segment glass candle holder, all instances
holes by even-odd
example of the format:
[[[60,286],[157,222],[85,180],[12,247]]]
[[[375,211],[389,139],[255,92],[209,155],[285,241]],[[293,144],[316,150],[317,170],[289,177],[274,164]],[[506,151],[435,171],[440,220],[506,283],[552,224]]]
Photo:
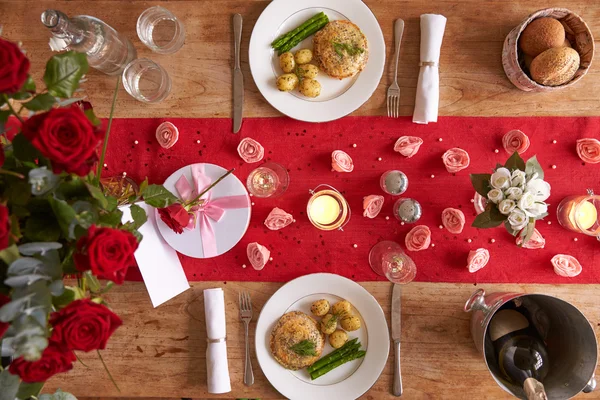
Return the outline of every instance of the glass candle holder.
[[[408,179],[406,175],[401,171],[397,170],[390,170],[383,173],[380,179],[380,186],[383,191],[388,194],[393,195],[401,195],[407,190],[408,186]]]
[[[340,192],[328,185],[319,185],[314,189],[309,191],[311,196],[307,204],[307,215],[311,223],[320,230],[343,230],[343,228],[349,221],[351,214],[350,208],[347,202]],[[316,190],[320,188],[328,188],[321,190]]]
[[[557,218],[560,225],[565,228],[574,232],[581,233],[591,236],[595,236],[600,239],[600,222],[599,218],[600,212],[600,195],[595,195],[592,190],[588,190],[588,195],[575,195],[566,197],[562,200],[557,208]]]
[[[280,164],[272,162],[267,162],[250,172],[246,182],[246,186],[249,192],[254,196],[262,198],[281,196],[287,189],[289,185],[289,175],[286,169]]]
[[[412,259],[404,252],[398,243],[391,241],[382,241],[373,246],[369,255],[369,263],[374,272],[385,277],[391,282],[399,284],[405,284],[410,282],[416,277],[416,265]]]

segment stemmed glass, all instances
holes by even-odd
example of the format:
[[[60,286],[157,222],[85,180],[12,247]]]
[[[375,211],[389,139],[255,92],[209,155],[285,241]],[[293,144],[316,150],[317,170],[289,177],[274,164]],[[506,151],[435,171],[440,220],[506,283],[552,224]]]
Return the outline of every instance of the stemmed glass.
[[[246,182],[246,186],[250,194],[254,196],[263,198],[270,197],[275,197],[279,196],[285,192],[289,185],[289,176],[287,171],[282,165],[272,162],[267,162],[250,172]]]
[[[397,284],[405,284],[410,282],[416,277],[416,265],[412,259],[404,252],[398,243],[391,241],[382,241],[373,246],[369,255],[369,263],[374,272],[385,277],[390,281]]]

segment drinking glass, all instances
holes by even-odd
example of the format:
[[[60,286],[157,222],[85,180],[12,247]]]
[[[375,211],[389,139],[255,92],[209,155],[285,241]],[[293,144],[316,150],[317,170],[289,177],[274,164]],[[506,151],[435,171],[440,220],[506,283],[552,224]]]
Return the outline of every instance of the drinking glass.
[[[282,194],[286,191],[289,185],[289,176],[287,171],[282,165],[272,162],[268,162],[250,172],[246,184],[249,193],[257,197],[263,198],[280,196]]]
[[[185,38],[185,30],[183,24],[168,10],[159,6],[155,6],[146,10],[139,16],[136,28],[139,39],[148,47],[153,51],[162,54],[171,54],[177,52],[183,45]]]
[[[126,90],[131,96],[140,101],[148,103],[156,103],[165,99],[171,91],[171,80],[166,70],[156,63],[148,59],[143,58],[134,60],[125,67],[122,78],[123,84]]]
[[[391,241],[382,241],[373,246],[369,255],[369,263],[374,272],[385,277],[390,281],[397,284],[405,284],[410,282],[416,277],[416,265],[412,259],[404,252],[398,243]]]

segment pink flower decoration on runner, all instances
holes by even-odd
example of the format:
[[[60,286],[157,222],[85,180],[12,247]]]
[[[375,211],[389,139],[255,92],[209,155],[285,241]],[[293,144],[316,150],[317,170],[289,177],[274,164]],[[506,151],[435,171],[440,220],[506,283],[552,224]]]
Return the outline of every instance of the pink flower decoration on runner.
[[[351,157],[345,152],[340,150],[335,150],[337,151],[332,152],[332,166],[333,170],[340,172],[352,172],[354,168],[353,161]]]
[[[443,210],[441,217],[443,226],[451,233],[458,234],[462,232],[465,224],[465,215],[461,210],[452,208],[447,208]]]
[[[156,134],[156,138],[158,142],[163,148],[168,149],[172,147],[178,140],[179,134],[178,130],[176,126],[170,122],[163,122],[157,127]]]
[[[275,207],[269,214],[266,219],[264,223],[270,230],[278,230],[283,228],[289,225],[293,222],[293,216],[290,214],[279,208]]]
[[[363,217],[374,218],[380,213],[384,202],[384,197],[379,195],[369,195],[363,199],[363,208],[364,210]]]
[[[489,261],[490,256],[488,250],[484,248],[479,248],[475,250],[470,251],[467,259],[467,267],[469,272],[473,273],[481,269],[486,266]]]
[[[565,277],[574,277],[578,275],[582,272],[582,267],[578,260],[572,256],[568,255],[561,254],[557,254],[550,260],[554,268],[554,271],[557,275]]]
[[[517,237],[516,242],[517,245],[527,249],[539,249],[544,248],[545,244],[545,239],[537,229],[534,229],[534,232],[529,240],[524,244],[522,244],[524,239],[520,236]]]
[[[475,210],[477,214],[480,214],[485,211],[485,208],[487,204],[487,199],[480,195],[479,193],[475,192],[475,194],[473,200]]]
[[[237,149],[238,153],[243,160],[247,163],[254,163],[258,162],[262,160],[264,156],[264,149],[262,145],[253,139],[249,138],[243,138],[239,144]]]
[[[431,242],[431,231],[426,225],[420,225],[415,227],[408,232],[405,238],[405,244],[408,250],[413,251],[419,251],[424,250],[428,248]]]
[[[530,140],[526,134],[519,130],[511,130],[504,135],[502,139],[502,143],[504,148],[506,152],[512,155],[515,151],[521,154],[525,152],[530,146]]]
[[[442,158],[447,171],[451,173],[455,173],[460,171],[468,167],[470,163],[470,158],[467,152],[459,148],[453,148],[448,150],[443,154]]]
[[[600,141],[596,139],[592,138],[586,138],[577,140],[577,148],[576,146],[577,153],[581,160],[587,163],[591,163],[593,164],[600,163]]]
[[[247,249],[247,255],[250,262],[255,270],[262,270],[268,261],[270,256],[270,251],[265,247],[255,242],[248,244]]]
[[[398,152],[405,157],[410,158],[416,154],[423,143],[423,141],[420,137],[410,136],[401,136],[396,142],[394,146],[394,151]]]

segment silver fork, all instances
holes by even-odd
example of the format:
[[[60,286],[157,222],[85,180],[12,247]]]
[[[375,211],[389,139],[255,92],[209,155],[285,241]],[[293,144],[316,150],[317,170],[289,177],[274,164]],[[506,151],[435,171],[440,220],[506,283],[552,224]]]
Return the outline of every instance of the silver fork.
[[[400,96],[400,89],[397,81],[398,67],[398,63],[400,51],[400,46],[402,39],[404,27],[404,21],[401,19],[396,19],[394,26],[394,33],[396,49],[394,54],[395,62],[394,83],[388,88],[387,95],[387,109],[388,117],[393,117],[397,118],[399,116]]]
[[[254,379],[250,356],[249,336],[248,332],[249,328],[249,324],[252,318],[252,307],[251,300],[250,296],[248,292],[240,292],[239,295],[239,299],[240,319],[244,322],[245,328],[245,359],[244,378],[244,382],[248,387],[254,383]]]

